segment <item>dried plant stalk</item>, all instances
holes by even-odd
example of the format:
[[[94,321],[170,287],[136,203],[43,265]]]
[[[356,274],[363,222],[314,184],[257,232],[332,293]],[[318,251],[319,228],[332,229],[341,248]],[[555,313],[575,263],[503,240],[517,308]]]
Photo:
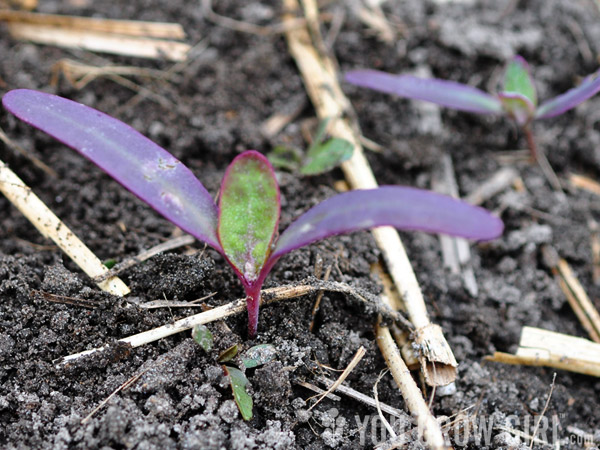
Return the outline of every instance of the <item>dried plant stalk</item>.
[[[419,433],[423,433],[422,434],[430,448],[437,450],[447,449],[440,425],[429,410],[428,406],[423,397],[420,390],[416,384],[402,358],[399,350],[394,341],[389,329],[378,324],[377,327],[377,342],[395,381],[397,384],[409,409],[414,416],[418,418]]]
[[[294,57],[302,75],[307,91],[317,112],[319,119],[333,118],[329,129],[331,135],[339,138],[346,139],[354,145],[354,152],[352,158],[341,165],[347,180],[353,189],[367,189],[377,187],[377,183],[363,152],[358,134],[347,119],[342,119],[351,108],[338,83],[335,65],[330,58],[317,48],[323,49],[322,41],[314,42],[313,39],[318,39],[318,23],[314,23],[318,15],[314,1],[308,0],[304,2],[308,27],[289,29],[286,33],[290,54]],[[397,231],[389,227],[381,227],[371,231],[384,256],[389,273],[402,296],[410,319],[416,328],[421,329],[422,350],[422,366],[427,382],[432,385],[444,385],[456,379],[456,361],[446,340],[431,324],[419,285]],[[296,0],[284,0],[285,11],[284,22],[294,20],[293,13],[299,12],[300,8]],[[434,362],[436,371],[430,370]]]
[[[83,30],[117,34],[129,36],[138,36],[171,39],[184,39],[186,36],[182,26],[176,23],[170,23],[105,19],[62,15],[44,14],[20,11],[0,10],[0,21],[4,21],[9,23],[39,25]]]
[[[304,284],[293,286],[285,286],[261,290],[261,306],[282,300],[289,299],[324,291],[343,293],[359,301],[368,302],[371,307],[375,307],[377,313],[383,316],[386,320],[402,324],[406,320],[399,312],[394,310],[384,303],[375,301],[376,297],[369,299],[365,298],[355,289],[343,283],[317,281],[312,284]],[[135,348],[192,328],[196,326],[220,320],[245,311],[247,306],[246,297],[227,304],[195,315],[181,319],[172,323],[121,339],[118,342]],[[108,344],[97,348],[70,355],[55,361],[56,364],[63,364],[108,348]]]
[[[321,395],[317,401],[309,408],[309,411],[322,401],[326,396],[334,391],[339,387],[352,371],[364,356],[366,354],[366,350],[362,345],[357,351],[355,355],[351,361],[342,373],[335,382],[330,385],[325,394]]]
[[[550,267],[566,297],[571,307],[582,325],[588,333],[593,341],[600,343],[600,315],[581,284],[571,270],[571,268],[565,260],[559,257],[555,249],[549,246],[542,247],[542,253],[546,263]]]
[[[487,356],[485,360],[510,364],[554,367],[560,369],[600,377],[600,344],[581,338],[532,327],[523,327],[519,346],[516,355],[499,352],[495,352],[493,356]]]
[[[43,236],[52,240],[89,276],[93,279],[104,274],[108,270],[102,263],[85,245],[31,190],[4,162],[0,161],[0,190],[38,230]],[[96,284],[103,290],[115,295],[124,296],[130,292],[128,287],[117,277],[113,277]]]
[[[166,59],[174,61],[184,61],[191,46],[185,43],[167,40],[152,39],[133,36],[126,36],[82,29],[69,29],[43,25],[9,22],[8,27],[11,36],[15,39],[48,45],[71,48],[82,48],[90,51],[154,59]]]

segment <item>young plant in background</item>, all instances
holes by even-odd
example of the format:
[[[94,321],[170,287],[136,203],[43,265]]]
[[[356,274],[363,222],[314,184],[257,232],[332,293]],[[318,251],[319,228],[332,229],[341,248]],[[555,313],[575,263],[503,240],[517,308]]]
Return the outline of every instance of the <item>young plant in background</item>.
[[[351,158],[354,149],[351,143],[345,139],[337,138],[332,138],[325,140],[327,127],[330,122],[330,117],[320,122],[311,144],[304,155],[299,149],[280,146],[275,147],[267,156],[272,165],[277,168],[281,168],[309,176],[321,174],[329,171],[340,165],[343,162]]]
[[[280,212],[280,192],[272,166],[265,157],[255,151],[247,151],[237,156],[227,169],[222,181],[218,206],[205,188],[189,169],[165,150],[122,122],[91,108],[54,95],[24,89],[7,92],[2,100],[5,107],[23,121],[47,133],[83,155],[173,223],[221,253],[237,275],[246,291],[250,337],[256,336],[261,286],[278,259],[293,250],[334,235],[386,225],[408,230],[421,230],[479,240],[494,239],[502,233],[503,223],[485,210],[446,196],[409,187],[387,186],[375,189],[354,191],[337,195],[324,201],[303,214],[277,237]]]
[[[245,374],[241,369],[252,369],[265,364],[275,359],[277,355],[277,350],[272,344],[260,344],[252,347],[242,353],[238,359],[242,363],[237,368],[232,361],[238,356],[239,346],[236,344],[220,353],[217,359],[229,381],[235,401],[244,420],[251,420],[253,416],[253,401],[246,388],[249,381]],[[207,354],[212,349],[214,341],[213,335],[206,325],[196,325],[192,331],[192,337],[203,349]]]
[[[412,99],[428,101],[453,109],[480,114],[503,114],[515,120],[524,132],[533,159],[537,159],[537,150],[535,140],[531,131],[531,121],[550,118],[561,114],[575,107],[600,91],[600,70],[586,77],[579,86],[538,105],[537,93],[526,61],[521,56],[515,56],[509,63],[506,69],[502,91],[494,96],[476,88],[456,82],[438,79],[423,79],[408,75],[396,75],[374,70],[359,70],[348,72],[345,77],[346,81],[359,86]]]

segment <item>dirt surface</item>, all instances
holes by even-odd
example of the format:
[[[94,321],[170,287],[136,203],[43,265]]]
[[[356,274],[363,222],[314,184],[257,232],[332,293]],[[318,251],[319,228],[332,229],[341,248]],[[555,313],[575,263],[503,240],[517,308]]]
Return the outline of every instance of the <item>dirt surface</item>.
[[[206,448],[371,448],[387,436],[375,410],[340,394],[339,401],[325,400],[309,411],[311,392],[298,384],[322,373],[333,378],[345,367],[361,344],[368,352],[346,383],[369,396],[385,364],[374,340],[375,317],[340,294],[325,294],[312,334],[308,330],[314,298],[302,298],[262,308],[257,341],[247,342],[245,315],[210,326],[217,344],[207,355],[186,332],[130,351],[114,345],[109,351],[61,368],[52,364],[55,359],[161,325],[199,311],[179,308],[141,309],[135,304],[156,299],[192,300],[217,291],[208,304],[219,305],[243,296],[240,284],[219,254],[199,244],[154,258],[123,273],[123,278],[133,291],[127,299],[104,294],[4,198],[0,199],[0,448],[131,448],[135,449]],[[501,427],[532,432],[534,415],[542,413],[554,370],[482,362],[493,351],[515,351],[522,326],[532,326],[587,337],[541,256],[541,245],[550,244],[568,261],[598,308],[600,287],[593,282],[590,219],[600,220],[600,199],[586,192],[570,189],[563,198],[551,189],[537,166],[514,162],[524,184],[521,191],[507,189],[483,205],[500,212],[507,229],[502,239],[471,247],[479,293],[472,297],[457,276],[442,267],[438,237],[418,233],[402,234],[434,321],[441,325],[460,365],[455,394],[434,397],[432,408],[437,416],[470,415],[474,422],[489,426],[486,439],[449,425],[449,436],[456,448],[518,448],[525,442]],[[190,44],[202,43],[169,84],[134,79],[163,96],[163,106],[107,79],[97,79],[78,91],[62,80],[56,88],[49,87],[51,68],[60,58],[72,58],[98,65],[115,64],[167,70],[173,63],[100,55],[17,42],[0,26],[0,84],[2,93],[14,88],[32,88],[60,94],[119,117],[173,153],[196,173],[210,192],[216,193],[227,163],[240,152],[251,147],[265,153],[280,144],[304,147],[303,122],[315,115],[282,35],[260,36],[233,31],[205,19],[198,1],[119,1],[41,1],[40,12],[182,23]],[[328,2],[324,9],[334,19],[323,27],[342,70],[376,68],[392,72],[427,71],[432,75],[495,90],[504,63],[514,54],[521,54],[531,63],[541,100],[559,94],[596,69],[600,42],[600,11],[593,0],[562,2],[557,0],[436,2],[414,0],[383,3],[384,13],[398,34],[392,43],[384,43],[359,20],[347,2]],[[507,120],[442,110],[440,118],[419,104],[343,85],[357,112],[364,135],[383,146],[383,151],[367,155],[381,184],[403,184],[429,188],[436,163],[445,151],[452,157],[461,194],[466,195],[501,168],[500,154],[526,146],[521,133]],[[51,177],[0,143],[0,155],[100,258],[122,260],[173,236],[174,227],[77,154],[1,112],[0,125],[10,137],[54,169],[59,177]],[[369,271],[379,254],[369,233],[355,233],[302,249],[280,260],[265,286],[280,286],[313,276],[316,264],[333,265],[332,278],[377,294],[381,289]],[[534,124],[534,132],[561,180],[572,172],[600,176],[600,96],[561,117]],[[561,439],[562,448],[585,448],[577,433],[591,433],[600,442],[600,380],[559,370],[547,412],[546,440]],[[278,350],[277,360],[247,372],[254,405],[254,419],[243,422],[216,356],[235,342],[246,348],[256,343],[272,343]],[[311,179],[278,172],[282,193],[282,227],[307,208],[335,193],[333,184],[342,174],[337,171]],[[279,22],[282,10],[278,2],[215,1],[215,12],[262,26]],[[261,134],[261,124],[274,114],[300,110],[300,115],[270,139]],[[379,399],[406,412],[405,405],[389,373],[378,384]],[[123,383],[144,370],[138,381],[118,394],[83,425],[81,420]],[[405,448],[421,448],[407,414],[394,424],[411,438]],[[50,302],[47,293],[81,299],[78,305]]]

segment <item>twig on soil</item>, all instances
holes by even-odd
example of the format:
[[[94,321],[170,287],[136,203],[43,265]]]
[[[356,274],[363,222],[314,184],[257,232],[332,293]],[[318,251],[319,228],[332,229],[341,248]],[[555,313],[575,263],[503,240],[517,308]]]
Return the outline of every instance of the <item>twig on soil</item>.
[[[58,175],[53,169],[48,166],[42,161],[33,155],[22,147],[11,140],[4,132],[0,127],[0,140],[8,147],[31,161],[33,165],[40,169],[52,177],[57,179]]]
[[[337,387],[335,391],[354,399],[374,408],[378,407],[376,401],[372,398],[356,390],[342,384]],[[400,410],[384,403],[378,402],[382,411],[398,418],[407,418],[407,414]],[[326,377],[321,376],[316,379],[326,386],[330,386],[334,381]]]
[[[532,327],[523,327],[518,349],[515,355],[496,351],[493,356],[486,356],[484,360],[508,364],[540,366],[546,366],[593,376],[600,377],[600,344],[581,338]]]
[[[410,333],[401,329],[392,323],[389,328],[401,352],[403,359],[410,370],[416,370],[420,368],[420,363],[412,343]],[[377,276],[383,285],[384,293],[387,297],[392,308],[396,310],[403,310],[404,306],[402,301],[391,280],[388,274],[385,273],[380,263],[376,263],[372,265],[372,273]]]
[[[0,21],[8,22],[8,29],[13,38],[48,45],[53,45],[71,48],[82,48],[93,51],[147,58],[159,59],[184,60],[190,48],[188,44],[171,40],[159,39],[165,37],[169,39],[181,39],[185,37],[183,29],[179,24],[113,20],[72,16],[65,16],[3,10],[0,13]]]
[[[475,205],[480,205],[497,194],[505,190],[519,178],[518,172],[513,167],[506,167],[499,170],[487,180],[475,188],[464,200]]]
[[[529,448],[532,449],[534,444],[533,440],[536,436],[539,429],[540,423],[546,412],[548,408],[549,404],[555,385],[556,373],[554,373],[549,393],[542,411],[536,422],[532,435],[532,437]]]
[[[4,162],[0,161],[0,190],[38,230],[43,236],[52,240],[89,276],[93,279],[97,276],[104,274],[108,269],[102,263],[85,245],[32,191]],[[102,289],[114,295],[123,296],[129,293],[129,288],[116,276],[96,284]]]
[[[35,25],[45,25],[86,30],[99,32],[112,33],[129,36],[141,36],[157,38],[180,39],[185,39],[185,32],[182,26],[176,23],[152,22],[124,20],[117,20],[61,15],[46,14],[7,10],[2,10],[0,13],[0,21],[5,21],[9,23],[25,23]]]
[[[423,398],[420,390],[413,379],[409,370],[405,364],[388,328],[378,324],[376,329],[377,337],[377,342],[382,353],[402,394],[408,408],[418,421],[418,430],[420,435],[424,437],[426,442],[432,449],[439,450],[447,448],[440,426],[433,415],[430,412],[427,404]]]
[[[600,285],[600,227],[596,221],[592,217],[588,221],[588,227],[590,230],[591,249],[593,264],[593,269],[592,273],[593,281],[595,285]]]
[[[185,235],[171,239],[142,252],[136,256],[127,259],[117,264],[107,272],[99,276],[94,279],[95,282],[100,282],[117,275],[130,268],[160,253],[175,249],[180,247],[193,244],[196,238],[186,233]]]
[[[139,304],[135,304],[140,308],[148,309],[167,308],[190,308],[199,307],[204,309],[206,305],[199,303],[216,295],[218,292],[213,292],[201,298],[188,302],[177,302],[169,300],[157,300],[146,302]]]
[[[389,423],[383,414],[379,400],[378,395],[378,391],[377,387],[380,381],[383,377],[388,372],[388,368],[384,370],[382,370],[375,383],[373,387],[374,398],[376,405],[379,417],[381,421],[390,434],[393,440],[397,436],[393,428]]]
[[[600,343],[600,314],[597,310],[580,283],[565,260],[559,257],[555,249],[549,246],[542,247],[542,255],[547,266],[550,267],[569,303],[581,323],[593,341]]]
[[[352,298],[374,307],[377,313],[394,322],[412,326],[398,311],[392,310],[389,306],[378,301],[377,297],[353,288],[343,283],[316,281],[311,280],[311,284],[301,284],[294,286],[285,286],[267,289],[261,292],[261,305],[265,305],[279,301],[295,298],[316,293],[323,290],[345,294]],[[197,325],[205,324],[219,320],[244,312],[246,308],[246,299],[242,298],[235,301],[198,314],[186,317],[169,324],[121,339],[117,342],[134,348],[190,329]],[[62,365],[106,349],[108,345],[73,354],[53,361],[56,365]]]
[[[293,382],[298,385],[306,388],[320,395],[324,395],[329,399],[335,401],[340,401],[342,398],[330,392],[328,393],[326,390],[322,389],[315,385],[304,381],[298,380],[297,380]]]
[[[163,355],[160,360],[150,365],[133,376],[120,386],[114,391],[95,408],[80,422],[82,425],[86,423],[101,409],[117,394],[123,390],[128,388],[134,384],[146,373],[151,369],[155,368],[161,365],[171,358],[167,355]]]
[[[96,66],[84,63],[67,58],[63,58],[54,64],[51,69],[52,75],[50,86],[57,86],[60,74],[62,74],[72,87],[79,90],[83,88],[92,81],[99,77],[114,75],[125,76],[134,76],[146,78],[161,79],[165,79],[165,75],[164,71],[141,67],[129,66],[116,66],[108,64],[101,66]]]
[[[402,354],[393,340],[389,327],[383,325],[379,320],[376,327],[377,342],[380,349],[396,383],[400,390],[408,408],[412,415],[418,419],[418,428],[419,436],[424,436],[430,447],[437,450],[447,448],[439,423],[431,413],[429,408],[419,388],[412,377],[410,371],[402,358]],[[383,282],[384,293],[380,297],[382,301],[392,308],[394,308],[393,297],[389,285]],[[431,323],[430,326],[436,326]]]
[[[237,20],[224,16],[215,13],[212,8],[212,0],[201,0],[202,10],[207,20],[212,22],[219,26],[240,32],[262,36],[266,36],[284,33],[291,29],[295,29],[306,25],[306,21],[304,18],[298,18],[290,22],[286,22],[265,26],[256,25],[251,23]],[[324,18],[329,18],[328,14],[324,14]]]
[[[117,394],[123,390],[129,387],[138,381],[152,366],[150,366],[132,377],[122,384],[105,399],[95,408],[83,419],[81,420],[80,424],[85,424]]]
[[[388,44],[393,44],[397,40],[395,31],[386,18],[385,15],[381,9],[379,2],[362,1],[358,0],[354,0],[349,2],[351,10],[364,24],[375,32],[380,40]]]
[[[270,117],[261,124],[260,129],[263,135],[268,138],[273,138],[287,125],[293,121],[302,111],[306,105],[306,100],[303,96],[302,101],[298,101],[291,109],[288,104],[288,106],[284,112],[277,112]]]
[[[569,181],[574,187],[585,190],[592,193],[596,195],[600,195],[600,183],[590,178],[585,176],[571,173],[569,176]]]
[[[67,304],[84,308],[89,309],[94,309],[98,306],[96,302],[88,300],[72,297],[60,295],[52,294],[44,291],[32,290],[30,295],[39,295],[47,301],[57,303]]]
[[[516,429],[504,426],[495,426],[494,429],[507,432],[516,436],[526,439],[530,439],[534,443],[545,446],[553,447],[553,445],[546,441],[536,438],[534,438],[526,433]]]
[[[353,358],[348,365],[340,375],[336,381],[328,388],[326,392],[329,393],[335,391],[338,386],[340,386],[364,356],[366,354],[366,350],[362,345],[357,351]],[[323,394],[308,410],[310,411],[317,405],[325,398],[326,394]]]
[[[445,235],[439,235],[440,242],[444,266],[450,269],[450,272],[461,276],[465,288],[472,297],[476,297],[478,293],[478,287],[471,261],[471,256],[469,243],[466,239],[453,237]],[[440,163],[436,167],[432,175],[432,190],[457,198],[459,197],[458,186],[455,176],[452,160],[448,153],[443,153]]]
[[[154,101],[164,107],[169,108],[173,107],[173,103],[165,97],[124,77],[124,75],[135,75],[149,77],[159,78],[163,79],[164,73],[160,71],[151,71],[150,69],[125,66],[111,66],[109,65],[101,67],[92,66],[68,59],[63,59],[52,66],[52,76],[50,84],[57,87],[60,73],[62,73],[67,81],[76,89],[81,89],[96,78],[105,77],[113,81],[118,84]]]
[[[316,316],[320,308],[320,304],[323,298],[324,292],[319,292],[313,306],[311,313],[311,321],[309,325],[309,331],[312,332],[315,324]],[[328,266],[323,277],[323,281],[328,281],[334,264],[333,263]],[[337,253],[335,257],[337,258]]]
[[[286,34],[289,50],[296,61],[302,75],[305,86],[320,119],[334,117],[330,127],[330,135],[345,139],[354,145],[353,157],[342,164],[342,168],[349,183],[353,189],[365,189],[377,187],[377,183],[363,152],[357,130],[358,124],[352,125],[345,117],[353,114],[350,103],[343,93],[338,82],[338,74],[332,59],[318,50],[325,47],[318,31],[318,24],[312,23],[308,28],[289,29]],[[385,258],[388,269],[398,289],[402,294],[410,320],[416,328],[422,330],[421,337],[423,343],[422,368],[429,383],[433,385],[447,384],[456,378],[456,361],[448,344],[440,330],[432,336],[433,328],[429,327],[430,321],[421,290],[397,231],[389,227],[381,227],[371,231]],[[301,11],[297,0],[284,0],[285,14],[283,23],[294,21],[295,15]],[[446,376],[443,381],[436,380],[427,363],[434,360],[438,368],[445,368]],[[307,0],[302,3],[306,10],[305,15],[307,19],[316,17],[316,3],[312,0]],[[428,349],[441,347],[445,350],[432,353]]]

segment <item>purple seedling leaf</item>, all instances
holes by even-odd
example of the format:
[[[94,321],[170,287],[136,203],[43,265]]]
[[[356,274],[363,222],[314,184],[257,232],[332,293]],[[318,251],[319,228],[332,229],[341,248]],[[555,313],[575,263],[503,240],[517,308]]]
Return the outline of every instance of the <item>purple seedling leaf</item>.
[[[482,114],[499,114],[503,112],[502,105],[498,98],[476,88],[456,82],[437,79],[423,79],[408,75],[396,75],[374,70],[358,70],[349,72],[345,76],[346,81],[359,86],[368,88],[382,92],[412,99],[428,101],[453,109]]]
[[[255,151],[246,151],[234,159],[226,171],[221,185],[219,205],[218,236],[225,256],[240,278],[245,288],[247,296],[250,336],[256,335],[260,295],[263,278],[259,279],[261,272],[270,252],[273,240],[277,232],[280,213],[280,196],[279,189],[272,167],[267,158]]]
[[[558,96],[544,102],[538,107],[535,116],[536,119],[542,119],[554,117],[563,113],[575,107],[593,96],[600,91],[600,70],[588,76],[587,76],[579,86],[568,91]]]
[[[409,187],[385,186],[376,189],[352,191],[334,196],[324,201],[303,214],[282,233],[270,258],[274,260],[291,251],[327,237],[339,234],[389,225],[402,230],[416,230],[447,234],[477,240],[489,240],[498,237],[503,231],[502,221],[483,209],[444,195]]]
[[[45,132],[77,151],[97,165],[125,187],[177,226],[220,251],[220,246],[216,235],[217,221],[217,208],[211,196],[190,170],[165,150],[126,124],[99,111],[61,97],[31,90],[20,89],[8,92],[2,99],[5,108],[25,122]]]
[[[502,94],[508,94],[512,97],[512,94],[517,94],[525,98],[532,106],[532,111],[537,104],[537,94],[530,71],[528,63],[520,56],[516,55],[513,59],[507,66],[505,73],[504,85]]]

